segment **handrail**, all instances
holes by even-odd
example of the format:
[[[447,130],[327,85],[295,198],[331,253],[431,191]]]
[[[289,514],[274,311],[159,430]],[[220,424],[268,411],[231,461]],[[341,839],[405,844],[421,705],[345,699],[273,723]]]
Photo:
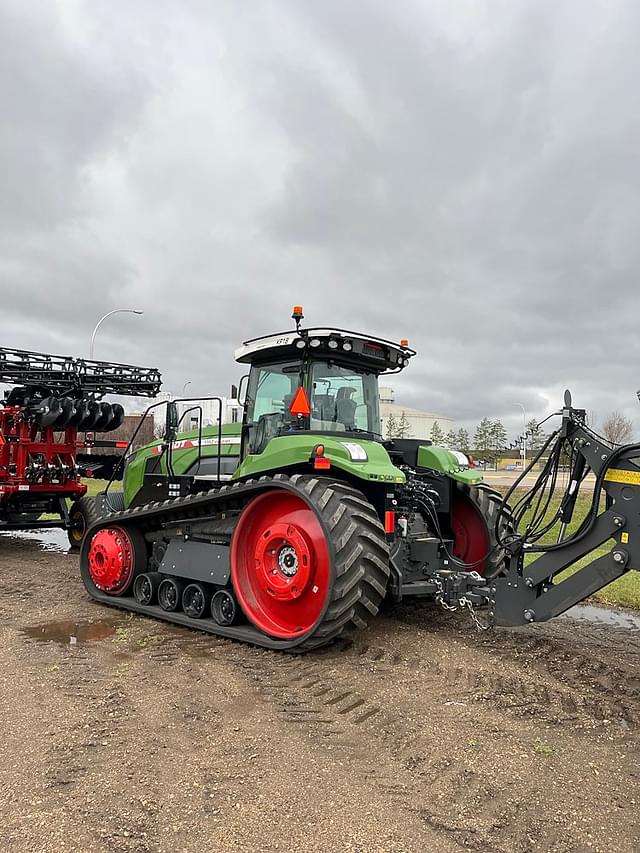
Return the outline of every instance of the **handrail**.
[[[179,398],[173,401],[163,400],[153,404],[146,409],[127,445],[123,454],[114,467],[110,478],[105,489],[105,496],[109,507],[113,512],[113,507],[109,504],[108,497],[109,489],[129,454],[133,444],[148,414],[155,408],[171,403],[186,403],[193,402],[197,404],[206,401],[215,401],[218,405],[217,431],[218,435],[217,474],[217,480],[220,481],[221,467],[222,427],[222,397],[213,397],[189,398]],[[167,472],[171,480],[177,478],[173,469],[173,441],[167,441],[165,438],[162,442],[162,449],[157,461],[160,461],[165,452],[167,453]],[[199,470],[202,454],[202,405],[196,405],[184,411],[178,422],[178,427],[188,411],[199,410],[198,447],[197,465]]]

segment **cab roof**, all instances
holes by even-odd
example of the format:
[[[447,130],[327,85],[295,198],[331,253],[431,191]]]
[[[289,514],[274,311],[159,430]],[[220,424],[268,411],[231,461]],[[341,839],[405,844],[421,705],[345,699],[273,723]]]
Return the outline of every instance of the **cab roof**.
[[[293,358],[300,357],[302,353],[312,354],[316,358],[347,360],[379,373],[402,370],[416,353],[410,347],[373,336],[341,329],[324,327],[285,331],[245,341],[235,352],[235,360],[240,363],[259,363],[277,359]]]

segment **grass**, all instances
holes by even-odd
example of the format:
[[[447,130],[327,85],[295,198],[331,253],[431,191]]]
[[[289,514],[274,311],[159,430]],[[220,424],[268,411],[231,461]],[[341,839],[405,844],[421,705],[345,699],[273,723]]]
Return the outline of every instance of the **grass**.
[[[92,496],[104,491],[108,484],[108,480],[101,480],[89,478],[83,478],[82,481],[88,488],[86,495]],[[59,519],[60,516],[57,514],[45,513],[39,516],[41,520],[52,520]],[[115,481],[110,488],[110,492],[122,492],[122,481]],[[73,501],[68,500],[68,507],[70,507]]]
[[[593,598],[604,604],[635,609],[640,609],[640,572],[632,570],[606,587],[594,594]],[[576,530],[586,515],[591,505],[592,495],[588,489],[579,492],[572,521],[568,528],[569,534]],[[569,576],[599,557],[610,552],[614,540],[609,540],[573,565],[568,569],[557,576],[558,580]],[[556,542],[560,525],[556,525],[543,537],[542,542],[548,544]],[[560,503],[560,497],[554,497],[550,504],[549,519]],[[522,489],[518,489],[510,499],[512,506],[526,491]],[[525,525],[531,515],[529,511],[525,516]],[[499,491],[506,492],[506,488],[502,487]],[[536,559],[533,555],[527,561]]]
[[[109,480],[91,479],[83,479],[83,483],[88,487],[87,495],[95,495],[105,490]],[[118,492],[122,492],[122,480],[118,481],[115,481],[111,486],[109,491]]]

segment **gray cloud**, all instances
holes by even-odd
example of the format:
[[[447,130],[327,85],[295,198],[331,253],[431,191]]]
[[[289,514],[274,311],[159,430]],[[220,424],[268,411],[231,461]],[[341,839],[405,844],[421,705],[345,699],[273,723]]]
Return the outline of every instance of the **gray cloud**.
[[[640,115],[634,90],[639,74],[640,7],[634,2],[445,4],[364,2],[166,3],[140,2],[129,8],[107,4],[0,4],[0,150],[3,166],[0,182],[0,340],[2,344],[83,354],[96,318],[116,306],[144,308],[144,318],[121,315],[105,323],[99,334],[96,356],[160,366],[168,388],[224,393],[240,372],[231,357],[241,339],[288,326],[291,303],[304,303],[310,323],[334,323],[396,338],[408,336],[420,355],[394,384],[400,401],[449,414],[470,426],[483,416],[502,417],[512,431],[520,424],[519,401],[538,418],[558,404],[565,384],[573,388],[575,400],[603,418],[615,407],[636,418],[635,388],[640,386],[640,346],[636,332],[640,164]]]

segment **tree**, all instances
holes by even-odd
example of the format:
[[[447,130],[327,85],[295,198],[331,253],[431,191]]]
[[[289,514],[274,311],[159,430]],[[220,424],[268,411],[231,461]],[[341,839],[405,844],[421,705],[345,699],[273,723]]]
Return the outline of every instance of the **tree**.
[[[608,416],[603,425],[602,431],[605,438],[613,444],[625,444],[631,441],[633,434],[633,425],[631,420],[627,418],[618,411],[614,411]]]
[[[490,454],[492,448],[491,441],[491,421],[485,416],[480,422],[475,431],[474,438],[474,445],[475,455],[480,456]]]
[[[492,421],[489,429],[491,450],[493,451],[494,457],[503,452],[506,446],[507,436],[507,432],[504,426],[500,420]]]
[[[438,422],[439,421],[434,421],[431,429],[430,436],[431,441],[435,445],[442,445],[444,438],[444,433]]]
[[[539,427],[537,422],[535,419],[531,419],[526,426],[526,441],[527,453],[529,457],[535,456],[539,451],[546,440],[546,436],[544,430]]]
[[[458,441],[458,436],[456,432],[451,428],[447,433],[444,439],[444,444],[448,449],[452,450],[457,449]]]
[[[392,439],[397,436],[398,425],[393,413],[390,413],[387,422],[387,439]]]
[[[469,435],[467,431],[462,427],[458,432],[456,438],[456,442],[459,450],[465,453],[468,453],[470,449],[470,444]]]
[[[411,431],[410,424],[407,418],[404,410],[403,410],[399,421],[397,427],[397,437],[402,439],[411,437]]]

